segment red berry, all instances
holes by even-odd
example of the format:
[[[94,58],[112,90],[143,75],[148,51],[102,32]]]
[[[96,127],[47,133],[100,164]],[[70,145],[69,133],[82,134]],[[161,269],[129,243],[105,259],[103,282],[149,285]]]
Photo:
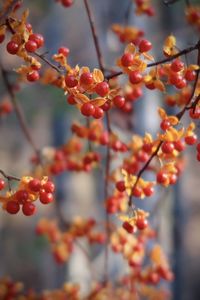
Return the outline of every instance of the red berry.
[[[124,181],[119,181],[117,182],[116,183],[116,188],[119,190],[117,191],[124,192],[126,190],[125,183]]]
[[[37,48],[39,48],[43,46],[44,44],[44,37],[40,34],[32,34],[29,36],[29,40],[31,40],[35,42],[36,42],[37,46]]]
[[[7,201],[6,207],[6,211],[11,214],[17,214],[19,212],[20,208],[19,202],[18,204],[16,201],[9,201],[8,203]]]
[[[27,201],[29,197],[29,192],[28,194],[27,190],[18,190],[15,195],[17,201],[22,204]]]
[[[166,184],[168,180],[168,175],[162,171],[160,171],[157,175],[157,182],[160,184]]]
[[[66,57],[69,55],[70,51],[67,47],[61,47],[58,49],[58,53],[61,54],[62,54]]]
[[[12,41],[8,42],[7,47],[8,54],[9,53],[11,54],[14,55],[18,52],[19,46],[19,44],[15,43],[17,42]]]
[[[174,145],[175,149],[180,152],[184,150],[185,149],[185,145],[184,141],[180,140],[176,141],[175,140]]]
[[[184,65],[184,63],[178,59],[176,59],[172,62],[171,67],[172,71],[177,72],[181,71],[183,69]]]
[[[101,106],[100,106],[104,111],[108,111],[111,107],[110,103],[107,101]]]
[[[104,113],[103,109],[97,106],[96,105],[95,110],[92,116],[96,119],[101,119],[103,117]]]
[[[73,88],[77,86],[78,85],[78,81],[74,75],[66,75],[65,80],[66,86],[69,88]]]
[[[109,90],[109,86],[107,82],[102,82],[98,83],[95,87],[95,92],[102,97],[106,96],[108,94]]]
[[[93,115],[95,111],[95,108],[93,104],[89,102],[85,103],[81,106],[81,112],[83,115],[88,117]]]
[[[93,83],[93,75],[89,72],[85,72],[81,74],[80,79],[80,84],[85,85],[89,85]]]
[[[179,74],[174,72],[170,74],[169,80],[172,85],[177,85],[179,81],[180,81],[184,78]]]
[[[189,110],[189,114],[191,118],[195,119],[199,119],[200,117],[200,107],[196,107],[194,111],[194,108],[192,108]]]
[[[187,84],[186,80],[185,80],[183,77],[180,81],[175,84],[175,86],[177,89],[181,89],[185,87]]]
[[[5,187],[5,181],[4,180],[0,178],[0,191],[4,189]]]
[[[62,5],[65,7],[69,7],[73,4],[73,0],[61,0]]]
[[[145,218],[141,217],[139,217],[136,222],[136,225],[139,230],[143,230],[148,226],[148,222]]]
[[[33,215],[36,211],[36,208],[34,204],[30,202],[25,202],[22,207],[22,211],[24,215],[29,216]]]
[[[75,105],[76,103],[75,97],[73,95],[69,95],[67,98],[67,102],[71,105]]]
[[[121,58],[121,62],[122,66],[127,67],[131,66],[134,60],[134,55],[130,53],[125,53]]]
[[[194,145],[197,141],[197,137],[194,133],[194,135],[187,136],[185,137],[185,141],[187,145]]]
[[[187,70],[185,74],[185,78],[187,81],[191,81],[195,80],[196,76],[196,75],[195,71],[191,70]]]
[[[143,151],[150,154],[152,150],[153,145],[151,144],[144,144],[142,147]]]
[[[158,284],[160,280],[160,277],[158,273],[154,272],[153,272],[149,274],[148,279],[149,283],[153,284],[154,285]]]
[[[118,95],[114,97],[113,100],[114,105],[119,108],[123,107],[125,103],[125,98],[122,96]]]
[[[163,131],[166,131],[168,128],[169,130],[169,128],[171,125],[170,121],[168,119],[164,119],[161,123],[160,126]]]
[[[53,193],[55,190],[55,186],[53,182],[49,181],[47,182],[46,183],[42,185],[42,187],[45,191],[45,192],[49,193]]]
[[[26,26],[27,29],[30,33],[32,30],[32,25],[29,23],[27,23]]]
[[[169,178],[169,183],[172,185],[176,183],[177,181],[177,175],[175,174],[171,174]]]
[[[39,80],[40,76],[38,72],[39,71],[34,70],[32,71],[26,74],[28,75],[26,76],[28,81],[30,82],[34,82],[38,80]]]
[[[132,84],[137,84],[141,82],[142,80],[142,75],[139,71],[135,70],[136,71],[131,71],[129,75],[129,79]]]
[[[30,180],[30,182],[28,184],[29,189],[34,192],[39,192],[40,188],[41,188],[41,184],[40,180],[35,178],[35,179]]]
[[[25,44],[25,49],[29,52],[35,52],[38,47],[36,42],[32,40],[28,40]]]
[[[48,204],[52,202],[54,200],[53,195],[52,193],[48,193],[44,190],[41,190],[40,193],[40,197],[39,195],[40,202],[44,204]]]
[[[139,187],[134,187],[132,190],[132,195],[135,197],[141,197],[142,193],[142,189]]]
[[[5,35],[4,34],[0,34],[0,42],[1,44],[4,40],[5,39]]]
[[[161,148],[163,152],[164,153],[169,154],[173,152],[174,148],[174,144],[175,143],[166,141],[164,142],[163,143]]]
[[[154,189],[152,185],[148,185],[150,186],[146,186],[143,190],[143,191],[145,195],[145,196],[149,197],[153,195],[154,191]]]
[[[151,50],[152,46],[151,42],[147,40],[143,39],[145,40],[141,40],[141,42],[139,44],[139,51],[143,53],[144,52],[149,52],[147,51]]]
[[[134,232],[134,228],[129,222],[125,221],[122,225],[123,228],[129,233],[133,233]]]
[[[109,142],[109,137],[108,132],[103,132],[99,139],[99,141],[101,145],[107,145]]]

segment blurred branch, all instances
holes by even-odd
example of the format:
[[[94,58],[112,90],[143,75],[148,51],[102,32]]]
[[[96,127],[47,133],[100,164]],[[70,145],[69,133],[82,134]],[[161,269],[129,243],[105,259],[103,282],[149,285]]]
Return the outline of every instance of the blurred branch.
[[[97,35],[96,26],[95,28],[94,18],[88,2],[88,0],[84,0],[84,3],[86,10],[92,33],[94,43],[97,55],[99,66],[102,72],[104,72],[104,65],[103,58],[100,47],[99,40]]]
[[[11,1],[11,2],[7,8],[4,12],[0,17],[0,25],[1,27],[2,23],[4,23],[6,18],[10,15],[13,10],[15,6],[19,1],[20,0],[15,0]]]
[[[8,72],[0,65],[1,72],[4,83],[6,87],[12,103],[15,110],[16,115],[23,133],[29,143],[32,147],[38,158],[39,156],[40,158],[40,151],[37,147],[32,137],[28,127],[27,124],[24,114],[20,106],[15,97],[15,95],[13,91],[13,88],[8,78]]]

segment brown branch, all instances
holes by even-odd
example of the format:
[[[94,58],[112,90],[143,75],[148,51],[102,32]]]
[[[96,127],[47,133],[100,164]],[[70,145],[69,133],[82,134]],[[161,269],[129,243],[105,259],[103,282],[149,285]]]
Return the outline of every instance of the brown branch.
[[[15,112],[21,128],[27,140],[32,147],[38,158],[39,156],[40,158],[40,152],[35,143],[32,137],[26,122],[25,117],[21,108],[15,97],[15,95],[13,91],[13,88],[8,78],[8,74],[6,70],[1,66],[0,67],[3,80],[6,87],[12,103],[15,110]]]
[[[20,178],[10,175],[7,175],[1,168],[0,170],[0,175],[1,173],[3,177],[10,181],[12,180],[15,181],[20,181]]]
[[[36,52],[32,53],[42,60],[52,68],[56,70],[58,73],[62,74],[61,70],[58,68],[60,67],[58,67],[51,62],[46,58],[45,57],[43,54],[40,54]]]
[[[147,64],[147,68],[155,66],[169,62],[181,56],[186,55],[191,52],[200,48],[200,40],[199,40],[196,45],[183,49],[185,50],[180,51],[177,53],[169,57],[163,59],[156,62]],[[118,71],[118,72],[111,73],[110,75],[106,76],[106,79],[109,80],[113,78],[121,75],[124,74],[122,71]]]
[[[99,66],[99,67],[103,73],[104,71],[104,65],[103,58],[100,47],[99,42],[99,40],[97,34],[94,20],[93,15],[90,8],[88,1],[89,0],[84,0],[84,3],[86,10],[90,25],[90,26],[92,33],[94,43],[97,55]]]

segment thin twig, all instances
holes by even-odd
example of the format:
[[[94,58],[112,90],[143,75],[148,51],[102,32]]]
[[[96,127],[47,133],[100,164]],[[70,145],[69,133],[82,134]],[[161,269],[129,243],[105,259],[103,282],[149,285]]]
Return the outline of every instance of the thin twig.
[[[89,0],[84,0],[84,2],[87,14],[89,20],[90,26],[92,33],[94,43],[97,55],[99,66],[102,72],[104,72],[104,65],[103,58],[100,47],[95,25],[93,15],[90,8],[88,1]]]
[[[56,70],[59,74],[62,74],[61,70],[58,68],[60,67],[58,67],[51,62],[46,58],[45,57],[43,54],[40,54],[36,52],[32,53],[35,55],[46,63],[52,68]]]
[[[15,110],[15,112],[21,128],[27,140],[34,150],[35,154],[36,152],[37,157],[40,157],[40,152],[33,139],[30,132],[26,122],[25,117],[21,108],[15,97],[15,95],[13,91],[13,88],[8,78],[8,75],[6,70],[1,66],[0,65],[2,77],[6,87],[12,103]]]
[[[7,175],[1,168],[0,171],[0,175],[1,173],[3,177],[10,181],[12,180],[16,181],[20,181],[20,178],[16,177],[17,176]]]

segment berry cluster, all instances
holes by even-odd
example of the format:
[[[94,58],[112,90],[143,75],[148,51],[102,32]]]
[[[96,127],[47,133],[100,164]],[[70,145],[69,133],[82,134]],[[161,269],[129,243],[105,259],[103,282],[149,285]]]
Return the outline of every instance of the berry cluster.
[[[150,17],[155,15],[155,11],[153,7],[151,2],[153,1],[151,0],[133,0],[134,4],[135,2],[136,8],[136,14],[139,15],[146,14],[144,15],[150,16]]]
[[[37,234],[46,236],[51,244],[53,255],[57,263],[65,263],[69,258],[73,250],[74,245],[77,239],[84,237],[87,239],[90,244],[98,243],[99,244],[103,244],[105,241],[105,234],[95,229],[96,225],[96,220],[92,219],[85,220],[80,217],[76,217],[67,227],[69,228],[67,230],[62,232],[55,221],[50,221],[46,219],[40,220],[37,226],[36,231]]]
[[[16,191],[7,191],[5,195],[0,195],[0,200],[3,204],[3,208],[10,214],[17,214],[22,206],[22,211],[25,216],[29,216],[33,215],[36,211],[36,207],[34,203],[38,198],[42,204],[49,204],[54,200],[53,193],[55,189],[54,183],[47,178],[49,177],[45,177],[40,180],[38,179],[27,176],[21,178],[20,182]],[[4,180],[0,178],[0,191],[4,190],[7,187]]]
[[[79,285],[70,283],[65,283],[63,287],[59,289],[50,291],[46,290],[39,294],[35,291],[32,289],[25,291],[24,290],[23,284],[20,282],[15,282],[9,278],[5,277],[6,278],[0,278],[0,288],[1,286],[0,293],[1,299],[10,300],[20,299],[27,300],[48,300],[52,299],[59,300],[67,299],[76,300],[80,300],[80,289]]]
[[[112,31],[116,34],[118,38],[121,43],[133,43],[134,45],[138,45],[141,39],[144,35],[144,31],[141,30],[136,27],[130,26],[123,26],[119,24],[113,24],[112,27]]]

